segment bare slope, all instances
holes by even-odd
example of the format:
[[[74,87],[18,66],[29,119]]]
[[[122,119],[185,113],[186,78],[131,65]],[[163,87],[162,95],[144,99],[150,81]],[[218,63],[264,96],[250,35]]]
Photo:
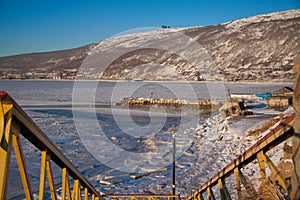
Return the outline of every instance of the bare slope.
[[[220,78],[224,80],[292,80],[293,76],[292,69],[292,60],[295,55],[300,53],[300,9],[288,11],[261,15],[233,21],[218,25],[203,27],[193,27],[177,29],[164,29],[126,35],[108,39],[95,44],[89,45],[75,49],[44,53],[27,54],[5,57],[0,57],[1,75],[9,73],[20,73],[35,72],[52,73],[52,71],[64,72],[69,71],[77,71],[86,57],[93,47],[95,52],[104,52],[108,55],[115,52],[126,52],[112,61],[110,65],[104,69],[98,69],[105,66],[95,66],[95,71],[86,72],[90,78],[95,79],[99,78],[98,72],[104,71],[102,79],[122,79],[126,78],[156,80],[176,80],[181,79],[194,80],[197,73],[208,79]],[[181,44],[178,38],[172,38],[174,31],[191,38],[191,42],[197,42],[202,49],[191,49],[190,42]],[[163,49],[164,45],[171,49],[179,45],[181,49],[179,54]],[[207,64],[207,56],[210,56],[210,64]],[[170,41],[159,43],[161,39]],[[153,49],[153,44],[158,46]],[[191,59],[185,59],[183,55]],[[170,45],[171,40],[174,47]]]

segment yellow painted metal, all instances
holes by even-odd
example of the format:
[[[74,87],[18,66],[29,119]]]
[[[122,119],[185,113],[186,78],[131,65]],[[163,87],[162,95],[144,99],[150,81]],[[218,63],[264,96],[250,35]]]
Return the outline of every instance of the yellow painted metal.
[[[221,178],[226,178],[232,174],[239,175],[235,172],[236,168],[241,168],[254,160],[259,152],[262,151],[266,152],[283,141],[290,137],[293,133],[293,129],[292,129],[295,117],[296,115],[292,114],[282,121],[279,126],[271,130],[266,136],[261,139],[246,151],[221,170],[214,176],[208,181],[201,186],[201,187],[186,198],[188,200],[190,200],[196,197],[198,193],[202,193],[207,190],[207,188],[218,184],[218,180]],[[240,183],[240,178],[236,179],[238,194],[240,194],[240,186],[238,187]]]
[[[72,200],[81,200],[81,195],[80,184],[79,180],[74,180],[74,183],[72,195]]]
[[[88,200],[89,199],[88,188],[84,188],[84,200]]]
[[[195,197],[194,195],[194,199],[197,200],[204,200],[202,193],[198,193]]]
[[[65,200],[66,199],[66,195],[67,193],[67,198],[70,200],[71,198],[70,190],[69,185],[68,177],[68,173],[66,168],[63,168],[62,171],[62,200]]]
[[[66,179],[67,176],[66,175],[67,171],[66,173],[66,168],[63,168],[62,171],[62,200],[66,200],[66,183],[67,179],[66,181],[67,177]]]
[[[219,178],[218,183],[220,189],[221,199],[224,200],[231,200],[231,198],[226,186],[225,181],[224,179],[220,179]]]
[[[6,190],[8,175],[8,170],[12,145],[12,134],[10,134],[10,131],[12,119],[12,108],[13,108],[12,104],[3,102],[2,98],[0,101],[0,161],[1,165],[0,170],[0,199],[6,199]]]
[[[240,178],[240,171],[238,167],[237,166],[234,170],[235,180],[236,184],[236,188],[238,195],[238,199],[241,199],[241,194],[242,196],[241,191],[241,185],[240,181],[241,183]]]
[[[163,194],[109,194],[104,196],[111,198],[109,199],[133,199],[131,200],[146,199],[150,200],[157,199],[175,199],[180,199],[180,197],[179,195]]]
[[[42,154],[41,160],[40,173],[40,178],[39,195],[39,200],[43,200],[44,198],[45,185],[46,175],[46,165],[47,155],[47,151],[43,151],[41,152]]]
[[[95,194],[92,194],[92,200],[95,200]]]
[[[77,180],[74,180],[74,182],[72,194],[71,199],[74,200],[75,200],[75,198],[77,191],[77,182],[78,184]]]
[[[261,178],[262,180],[262,184],[265,185],[267,181],[266,170],[265,164],[266,160],[265,159],[264,153],[265,152],[261,151],[256,155],[260,169]]]
[[[25,194],[27,200],[29,200],[33,199],[33,198],[29,181],[28,176],[28,175],[22,150],[21,145],[19,141],[19,138],[14,134],[13,133],[12,138],[14,146],[15,154],[16,154],[16,158],[18,165],[21,177]]]
[[[207,187],[207,192],[209,200],[215,200],[215,197],[211,188],[212,187]]]
[[[8,173],[8,169],[11,155],[12,145],[14,145],[16,156],[25,193],[26,199],[32,199],[32,194],[30,186],[24,158],[20,142],[19,141],[19,134],[23,135],[29,142],[41,151],[42,155],[40,174],[39,199],[43,199],[45,189],[46,173],[48,174],[48,178],[52,200],[57,200],[56,195],[51,168],[51,162],[53,161],[59,167],[65,170],[65,176],[63,176],[63,191],[64,189],[63,199],[71,199],[67,170],[72,178],[78,180],[78,186],[77,195],[78,199],[81,199],[81,194],[80,185],[87,189],[86,194],[94,194],[94,199],[97,197],[102,199],[99,193],[63,154],[51,140],[41,130],[12,98],[5,92],[0,92],[0,199],[6,199]],[[21,129],[23,133],[19,133]],[[47,156],[51,154],[51,158]]]
[[[200,200],[204,200],[204,198],[201,192],[199,195],[200,196]]]
[[[292,192],[288,187],[286,182],[282,175],[275,165],[270,159],[267,155],[263,154],[265,155],[263,155],[265,160],[266,160],[266,162],[271,170],[272,174],[275,176],[279,183],[285,191],[289,196],[292,200],[293,198],[294,200]]]
[[[54,184],[52,172],[51,166],[51,162],[50,162],[51,160],[49,155],[47,158],[46,165],[46,169],[47,171],[49,184],[50,188],[51,196],[52,200],[56,200],[57,198]]]
[[[79,180],[78,187],[78,199],[81,200],[82,200],[81,189],[80,181]]]

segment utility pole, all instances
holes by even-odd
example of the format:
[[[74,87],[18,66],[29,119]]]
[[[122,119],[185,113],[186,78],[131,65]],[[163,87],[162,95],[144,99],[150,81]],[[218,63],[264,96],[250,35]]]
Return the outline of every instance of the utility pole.
[[[175,195],[176,191],[176,185],[175,180],[176,182],[175,175],[175,169],[176,151],[175,153],[176,147],[176,132],[173,132],[172,134],[173,142],[172,140],[173,145],[171,146],[173,146],[172,161],[172,194]],[[172,199],[175,200],[175,198]]]

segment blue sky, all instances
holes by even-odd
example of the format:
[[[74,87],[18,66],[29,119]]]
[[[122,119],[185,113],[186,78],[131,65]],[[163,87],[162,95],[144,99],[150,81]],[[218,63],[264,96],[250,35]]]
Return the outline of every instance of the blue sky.
[[[121,32],[136,28],[151,27],[159,27],[164,24],[173,27],[200,26],[217,24],[232,20],[255,15],[273,12],[300,8],[300,0],[190,0],[84,0],[0,0],[0,56],[11,55],[25,53],[51,51],[77,47],[96,42],[110,37]]]

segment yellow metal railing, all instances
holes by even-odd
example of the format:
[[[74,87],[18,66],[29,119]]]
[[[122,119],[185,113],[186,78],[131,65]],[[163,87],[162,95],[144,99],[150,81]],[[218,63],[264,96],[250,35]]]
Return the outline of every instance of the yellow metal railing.
[[[226,186],[225,181],[226,178],[234,174],[235,178],[236,188],[239,200],[241,197],[241,182],[249,189],[246,184],[247,184],[246,177],[242,173],[240,169],[242,168],[252,161],[257,160],[260,170],[263,183],[266,183],[267,179],[266,174],[266,163],[270,170],[280,185],[291,199],[293,199],[292,193],[286,181],[279,171],[276,166],[265,153],[287,139],[294,134],[293,125],[295,114],[293,114],[282,121],[277,127],[272,130],[246,151],[234,160],[220,171],[208,181],[186,198],[188,200],[200,200],[204,199],[202,195],[206,192],[208,199],[216,199],[211,188],[218,184],[220,191],[220,196],[222,200],[231,199],[230,194]],[[252,192],[248,190],[247,192]]]
[[[52,172],[51,164],[54,163],[61,168],[62,177],[61,184],[61,199],[87,199],[97,200],[102,198],[98,192],[89,182],[62,153],[56,146],[37,126],[11,97],[5,92],[0,92],[0,199],[5,199],[6,197],[9,165],[12,147],[14,148],[15,154],[19,169],[26,199],[33,199],[32,191],[29,180],[21,144],[19,140],[20,135],[24,136],[28,141],[41,151],[39,195],[40,200],[44,199],[45,187],[47,176],[52,200],[56,200],[57,198]],[[221,199],[224,200],[231,199],[230,194],[225,183],[225,179],[234,174],[238,197],[241,197],[241,182],[247,189],[247,179],[240,170],[245,166],[256,159],[259,165],[263,183],[267,181],[266,168],[266,164],[280,185],[292,200],[293,196],[284,178],[266,153],[271,149],[287,139],[294,134],[293,125],[295,115],[293,114],[285,119],[275,128],[246,151],[225,167],[193,193],[186,198],[187,200],[204,199],[202,194],[206,193],[209,199],[215,199],[212,188],[217,185],[219,186]],[[103,196],[104,198],[117,199],[180,199],[180,195],[171,195],[165,194],[159,195],[137,194],[110,194]],[[70,176],[74,180],[72,186],[69,180]]]
[[[53,178],[51,164],[54,163],[61,168],[62,174],[61,188],[62,190],[61,199],[82,199],[89,200],[87,199],[97,200],[102,198],[98,192],[89,182],[74,166],[62,153],[50,139],[46,136],[20,107],[6,92],[0,92],[0,153],[0,199],[6,199],[6,195],[8,178],[8,171],[12,148],[14,148],[24,190],[25,195],[28,200],[33,199],[32,189],[29,180],[21,144],[18,139],[20,135],[24,136],[28,141],[41,151],[41,156],[39,192],[39,198],[40,200],[44,199],[46,176],[47,175],[52,200],[57,200],[57,195]],[[74,180],[73,187],[69,180],[69,176]]]
[[[103,197],[114,200],[115,199],[122,199],[135,200],[144,199],[153,200],[157,199],[162,200],[180,200],[180,196],[179,195],[163,194],[107,194]]]

